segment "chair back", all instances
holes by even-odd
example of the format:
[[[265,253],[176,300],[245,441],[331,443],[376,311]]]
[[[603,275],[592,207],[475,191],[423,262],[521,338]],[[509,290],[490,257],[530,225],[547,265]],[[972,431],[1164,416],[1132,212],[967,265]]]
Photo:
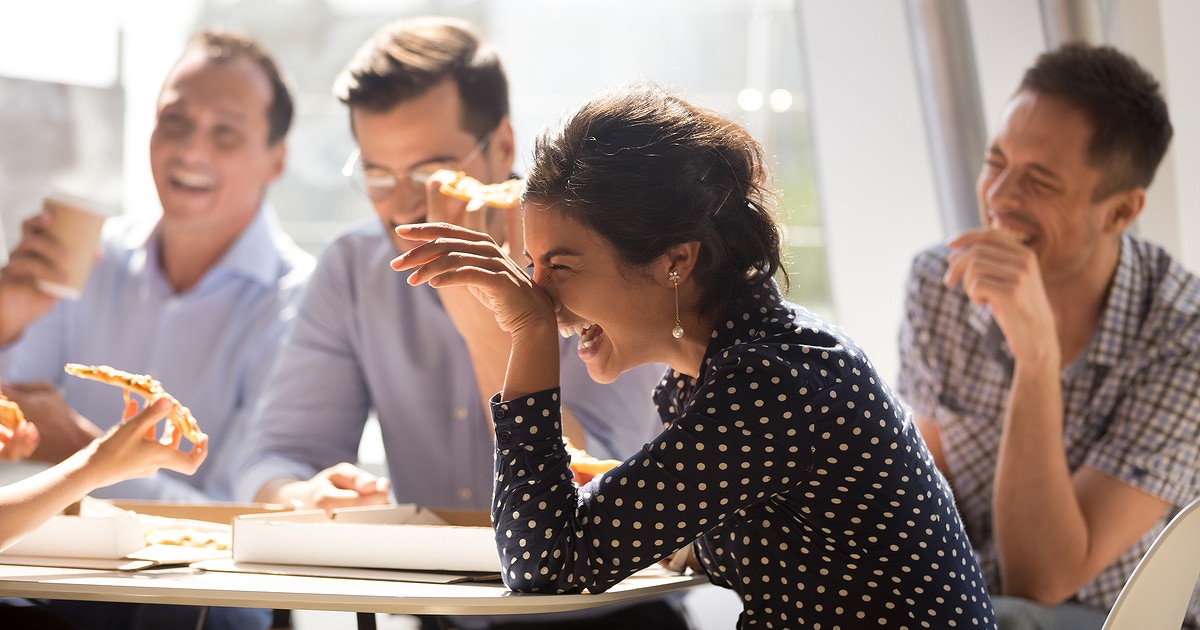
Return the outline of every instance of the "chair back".
[[[1107,618],[1102,630],[1180,629],[1200,574],[1200,498],[1186,506],[1172,519],[1152,544],[1125,584]]]

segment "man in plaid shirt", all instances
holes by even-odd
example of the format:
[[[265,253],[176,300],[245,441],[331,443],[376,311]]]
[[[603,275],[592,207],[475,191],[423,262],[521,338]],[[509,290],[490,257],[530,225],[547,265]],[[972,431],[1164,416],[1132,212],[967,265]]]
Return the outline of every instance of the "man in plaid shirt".
[[[1126,232],[1143,209],[1146,192],[1173,132],[1157,82],[1130,58],[1112,48],[1070,45],[1040,56],[1008,104],[976,183],[983,226],[920,254],[914,261],[907,292],[899,392],[908,402],[940,469],[948,478],[995,601],[1001,628],[1099,628],[1129,574],[1171,517],[1200,491],[1200,281],[1161,249]],[[1197,628],[1200,608],[1194,596],[1184,627]]]

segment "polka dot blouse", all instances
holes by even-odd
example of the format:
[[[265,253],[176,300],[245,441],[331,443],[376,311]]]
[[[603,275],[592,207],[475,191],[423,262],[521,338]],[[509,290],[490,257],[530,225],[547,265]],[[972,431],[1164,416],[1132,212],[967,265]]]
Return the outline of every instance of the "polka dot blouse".
[[[548,390],[516,401],[493,401],[497,444],[494,522],[505,582],[511,590],[544,593],[600,592],[690,543],[712,583],[737,591],[744,605],[738,628],[991,628],[994,623],[989,597],[948,488],[909,417],[858,347],[839,331],[796,306],[783,302],[772,284],[750,304],[740,303],[714,331],[698,379],[669,371],[654,394],[666,430],[620,466],[576,490],[561,439],[558,390]]]

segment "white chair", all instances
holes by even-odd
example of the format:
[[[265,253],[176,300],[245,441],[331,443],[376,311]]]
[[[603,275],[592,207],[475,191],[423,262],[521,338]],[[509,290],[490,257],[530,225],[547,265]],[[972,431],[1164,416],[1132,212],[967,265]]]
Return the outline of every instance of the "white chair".
[[[1181,510],[1167,525],[1150,547],[1125,584],[1106,620],[1102,630],[1137,630],[1180,629],[1200,573],[1200,499],[1196,499]]]

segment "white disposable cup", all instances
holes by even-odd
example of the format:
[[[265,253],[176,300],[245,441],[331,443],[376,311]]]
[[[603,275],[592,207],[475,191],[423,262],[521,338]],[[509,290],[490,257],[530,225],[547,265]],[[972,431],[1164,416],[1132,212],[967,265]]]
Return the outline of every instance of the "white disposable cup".
[[[62,284],[38,279],[38,285],[41,290],[56,297],[75,300],[80,297],[96,259],[102,224],[106,214],[98,204],[88,200],[57,192],[45,196],[42,207],[52,218],[49,231],[53,238],[70,253],[69,260],[65,261],[66,282]]]

